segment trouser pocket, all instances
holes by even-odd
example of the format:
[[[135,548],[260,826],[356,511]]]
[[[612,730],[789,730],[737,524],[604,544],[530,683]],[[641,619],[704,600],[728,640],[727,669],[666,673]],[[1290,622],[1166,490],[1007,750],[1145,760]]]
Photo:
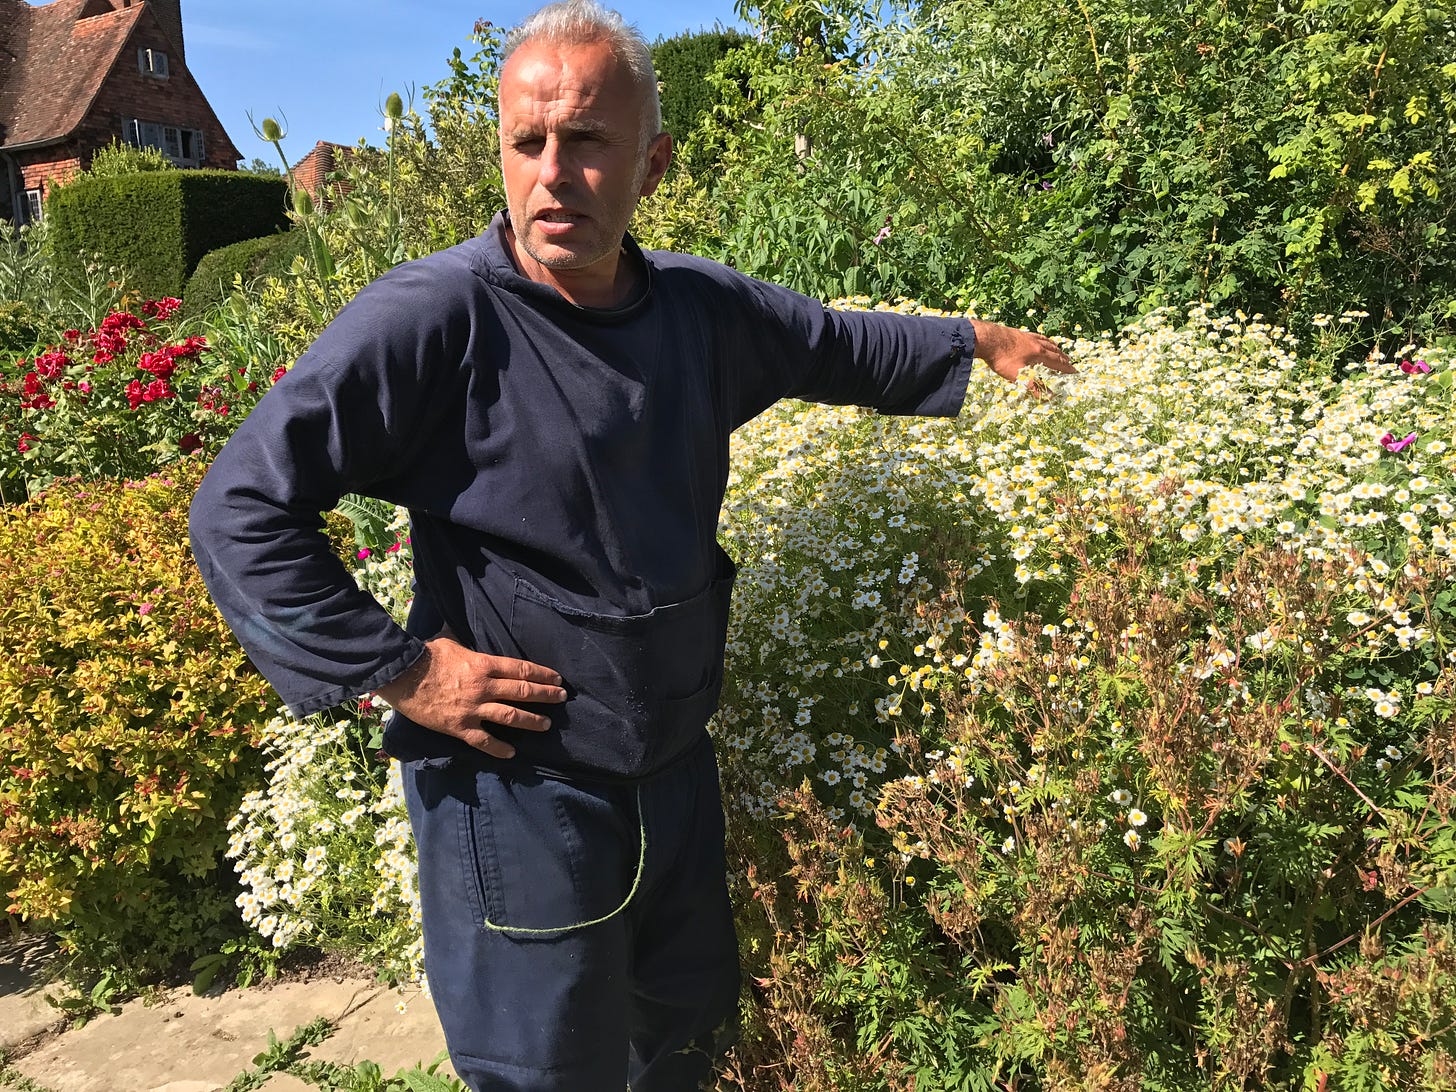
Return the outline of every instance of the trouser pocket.
[[[620,786],[579,786],[541,777],[479,776],[474,798],[459,798],[460,859],[465,872],[463,885],[477,927],[522,938],[556,935],[610,915],[626,901],[638,871],[641,837],[633,790]]]

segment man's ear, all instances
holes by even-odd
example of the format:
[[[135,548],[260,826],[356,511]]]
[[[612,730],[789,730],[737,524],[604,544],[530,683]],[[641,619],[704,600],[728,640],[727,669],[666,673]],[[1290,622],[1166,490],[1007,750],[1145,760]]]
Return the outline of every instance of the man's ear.
[[[671,164],[673,151],[673,138],[668,132],[662,132],[653,139],[647,150],[647,170],[640,192],[640,196],[647,197],[654,193]]]

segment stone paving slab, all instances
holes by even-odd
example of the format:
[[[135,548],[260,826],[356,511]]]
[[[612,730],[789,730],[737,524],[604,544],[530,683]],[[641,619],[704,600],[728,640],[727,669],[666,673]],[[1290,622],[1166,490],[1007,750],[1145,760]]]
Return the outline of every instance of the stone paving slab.
[[[0,1053],[9,1053],[18,1045],[66,1022],[64,1015],[45,1001],[45,982],[53,955],[52,947],[43,939],[21,937],[0,942]]]
[[[340,1021],[337,1030],[325,1041],[307,1052],[307,1058],[351,1065],[368,1059],[379,1065],[385,1077],[415,1066],[428,1067],[446,1048],[431,1000],[415,991],[404,993],[385,989],[375,994]],[[263,1086],[269,1092],[302,1092],[312,1086],[288,1074],[276,1074]],[[452,1077],[456,1074],[446,1061],[437,1071],[439,1076]],[[397,1010],[402,1001],[406,1012]]]
[[[402,995],[365,978],[341,977],[287,982],[199,997],[186,987],[169,990],[155,998],[128,1002],[111,1015],[99,1016],[78,1029],[67,1030],[11,1063],[15,1071],[50,1092],[215,1092],[252,1065],[253,1058],[267,1047],[269,1029],[285,1041],[297,1027],[322,1016],[337,1024],[337,1030],[311,1056],[352,1064],[367,1057],[380,1065],[386,1076],[420,1062],[431,1062],[443,1048],[443,1037],[428,999],[416,995],[409,999],[406,1013],[396,1011]],[[293,1079],[274,1076],[265,1087],[274,1092],[308,1087]]]

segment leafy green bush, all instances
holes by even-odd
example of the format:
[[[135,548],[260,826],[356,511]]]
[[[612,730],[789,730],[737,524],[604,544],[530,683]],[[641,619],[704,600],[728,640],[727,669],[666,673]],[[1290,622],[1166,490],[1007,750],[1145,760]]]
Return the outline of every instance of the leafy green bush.
[[[114,138],[111,143],[95,152],[84,176],[97,178],[112,177],[151,171],[167,171],[177,169],[162,149],[151,147],[141,147],[122,143]]]
[[[0,301],[22,303],[41,325],[39,341],[56,340],[68,328],[98,325],[106,314],[120,305],[124,288],[111,272],[93,263],[87,263],[80,279],[69,279],[56,270],[47,245],[48,222],[43,220],[18,228],[0,222]]]
[[[903,421],[852,411],[783,406],[739,431],[722,538],[740,566],[724,699],[717,718],[745,952],[759,989],[739,1067],[747,1088],[950,1090],[1012,1087],[1445,1089],[1456,1071],[1456,747],[1456,419],[1450,356],[1435,351],[1341,362],[1262,323],[1193,313],[1186,325],[1161,312],[1116,337],[1076,344],[1077,375],[1012,389],[981,373],[957,422]]]
[[[0,357],[9,357],[15,355],[27,355],[45,335],[45,326],[32,309],[23,302],[0,302]]]
[[[1354,308],[1373,315],[1365,333],[1394,326],[1425,335],[1452,327],[1456,269],[1449,240],[1456,216],[1449,179],[1456,161],[1456,69],[1450,65],[1456,18],[1448,4],[1386,5],[1348,0],[1297,7],[1263,2],[1232,15],[1215,3],[1154,7],[1133,3],[1050,6],[1015,0],[963,0],[927,5],[815,4],[776,1],[757,4],[768,46],[741,54],[753,60],[751,93],[718,121],[726,151],[709,185],[724,212],[702,244],[715,255],[825,298],[846,292],[944,302],[987,301],[1006,315],[1045,314],[1054,325],[1108,329],[1152,306],[1196,300],[1278,316],[1304,328],[1313,315]]]
[[[184,298],[187,313],[191,315],[205,314],[223,302],[231,292],[236,278],[241,278],[244,285],[261,276],[281,276],[291,269],[294,258],[303,255],[307,246],[305,234],[297,229],[230,244],[212,251],[202,258],[187,281]]]
[[[93,260],[121,269],[127,285],[147,298],[180,297],[187,278],[203,255],[221,246],[274,232],[286,225],[285,186],[281,180],[227,171],[144,171],[109,177],[83,177],[56,191],[47,202],[50,257],[62,274],[74,278],[83,276],[86,262]]]
[[[230,903],[236,891],[218,867],[227,841],[226,822],[246,792],[259,783],[258,727],[270,713],[271,690],[249,665],[213,607],[187,550],[187,509],[202,467],[193,461],[147,481],[69,484],[0,513],[0,740],[0,889],[7,897],[7,910],[54,934],[81,963],[136,973],[166,968],[179,956],[198,953],[236,918]]]

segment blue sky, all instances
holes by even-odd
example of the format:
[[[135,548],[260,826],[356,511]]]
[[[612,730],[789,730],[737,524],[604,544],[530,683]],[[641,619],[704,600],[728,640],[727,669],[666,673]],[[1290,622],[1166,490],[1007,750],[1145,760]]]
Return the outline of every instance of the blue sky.
[[[284,149],[293,163],[322,139],[350,145],[363,135],[375,143],[381,139],[379,109],[388,93],[437,82],[447,74],[446,61],[456,46],[466,49],[475,20],[482,18],[502,26],[513,26],[541,4],[539,0],[209,0],[182,0],[187,62],[247,165],[256,155],[277,166],[275,151],[253,135],[247,116],[250,110],[257,122],[270,115],[288,123]],[[740,25],[730,0],[677,0],[671,3],[625,0],[614,5],[651,40],[689,30]]]

